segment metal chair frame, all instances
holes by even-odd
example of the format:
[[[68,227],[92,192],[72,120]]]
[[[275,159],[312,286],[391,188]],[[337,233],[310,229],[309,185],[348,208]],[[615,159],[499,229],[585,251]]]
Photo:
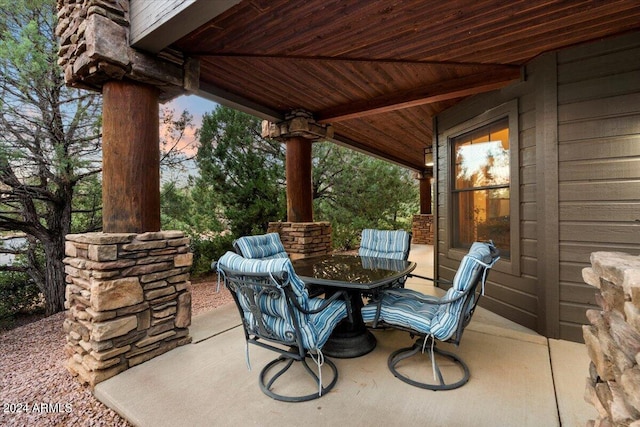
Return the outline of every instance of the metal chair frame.
[[[390,324],[383,321],[374,320],[373,328],[383,327],[396,329],[408,332],[411,337],[419,336],[413,346],[399,349],[391,353],[387,362],[388,367],[395,377],[402,381],[417,387],[433,390],[449,390],[458,388],[468,382],[470,375],[469,368],[461,358],[455,354],[441,349],[437,347],[437,340],[426,334],[418,332],[412,329]],[[408,376],[403,374],[398,370],[397,365],[402,361],[413,356],[425,353],[426,348],[432,349],[432,353],[428,357],[435,358],[431,361],[438,384],[425,383],[414,380]],[[458,367],[462,373],[462,377],[457,381],[446,383],[439,364],[435,359],[436,355],[440,355],[452,361],[454,365]],[[460,342],[464,329],[470,321],[480,296],[479,292],[469,312],[459,324],[453,336],[445,342],[458,346]],[[429,300],[428,302],[435,305],[449,304],[466,297],[477,289],[479,281],[463,294],[453,299],[444,300],[437,302]],[[463,306],[463,312],[468,309],[472,298],[467,298]]]
[[[223,274],[225,284],[230,290],[240,314],[242,321],[246,342],[281,354],[269,363],[260,371],[259,382],[261,390],[270,397],[276,400],[290,402],[299,402],[317,399],[334,387],[338,378],[338,372],[334,363],[327,358],[323,358],[323,364],[328,366],[331,371],[331,380],[328,385],[322,385],[321,380],[321,373],[316,373],[305,360],[312,357],[308,349],[304,349],[302,336],[296,311],[306,314],[313,314],[321,312],[332,302],[340,298],[345,299],[348,316],[352,317],[346,293],[342,291],[336,293],[329,298],[318,308],[314,310],[307,310],[301,307],[290,285],[288,273],[284,271],[273,273],[249,273],[236,271],[219,266]],[[263,313],[258,302],[265,295],[274,298],[285,298],[288,313],[293,324],[293,332],[285,340],[275,335],[265,323],[263,319]],[[316,392],[300,396],[290,396],[277,393],[273,390],[278,379],[288,370],[292,367],[294,362],[300,362],[318,386]],[[248,323],[245,317],[245,311],[242,306],[238,294],[242,295],[250,302],[249,309],[256,322],[253,326]],[[271,370],[282,364],[285,364],[276,373],[270,374]],[[279,347],[273,344],[281,345],[288,348]]]
[[[431,335],[420,332],[413,329],[385,322],[379,319],[382,301],[382,297],[378,297],[376,316],[372,324],[372,328],[392,328],[408,332],[412,338],[419,337],[411,347],[402,348],[391,353],[387,362],[388,367],[395,377],[406,383],[418,387],[435,391],[456,389],[467,383],[470,377],[470,372],[466,363],[457,354],[437,348],[438,340]],[[424,294],[424,298],[411,295],[418,300],[429,304],[438,305],[450,304],[463,299],[462,315],[457,324],[454,334],[444,342],[459,346],[464,330],[471,320],[483,292],[480,286],[485,281],[492,266],[499,258],[496,251],[494,259],[489,266],[479,270],[477,276],[473,278],[472,284],[461,294],[454,298],[444,299]],[[434,380],[437,384],[417,381],[402,373],[398,369],[398,364],[408,358],[425,353],[425,349],[429,349],[429,355],[434,373]],[[446,381],[435,355],[439,355],[450,360],[461,375],[456,376],[454,381]],[[414,276],[433,281],[435,285],[442,284],[453,284],[447,280],[438,281],[432,278],[414,275]],[[392,289],[381,292],[392,294],[398,291]]]

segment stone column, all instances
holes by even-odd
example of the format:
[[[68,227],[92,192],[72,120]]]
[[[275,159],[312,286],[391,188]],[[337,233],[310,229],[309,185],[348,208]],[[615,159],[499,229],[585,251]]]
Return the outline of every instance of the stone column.
[[[412,225],[412,243],[417,244],[421,244],[434,245],[433,215],[429,214],[417,214],[413,216]]]
[[[332,252],[332,230],[330,222],[313,222],[309,223],[303,222],[270,222],[268,228],[268,232],[278,232],[286,252],[290,255],[290,259],[298,259],[318,255],[324,255]]]
[[[583,336],[591,361],[588,371],[585,400],[596,408],[599,415],[598,419],[589,421],[588,426],[632,426],[640,425],[640,257],[624,253],[602,252],[591,253],[591,267],[583,269],[583,277],[585,282],[597,288],[596,300],[601,310],[587,310],[587,317],[591,324],[583,326]]]
[[[424,171],[415,175],[415,178],[419,180],[420,188],[419,187],[420,205],[420,214],[413,215],[412,228],[412,243],[419,244],[426,244],[433,245],[434,241],[433,218],[431,205],[432,204],[431,181],[433,177],[433,167],[427,167]]]
[[[161,55],[152,55],[129,47],[129,0],[57,0],[58,20],[56,35],[59,40],[58,62],[64,71],[67,86],[100,91],[105,83],[114,80],[129,80],[154,86],[158,91],[159,100],[163,102],[185,93],[192,92],[198,89],[199,75],[199,62],[195,59],[178,56],[169,51],[163,51]]]
[[[153,55],[129,47],[129,0],[57,0],[58,20],[56,32],[60,45],[58,55],[67,86],[104,92],[103,123],[103,202],[104,232],[67,236],[66,255],[66,306],[68,310],[65,328],[67,339],[68,369],[91,386],[180,345],[190,342],[188,327],[191,319],[191,295],[187,288],[192,257],[188,249],[189,240],[180,232],[160,231],[159,188],[159,103],[198,89],[199,61],[166,51]]]
[[[67,334],[65,349],[68,356],[67,369],[82,382],[93,386],[127,369],[191,341],[188,328],[191,321],[191,294],[187,289],[193,256],[189,251],[189,239],[180,231],[136,234],[118,233],[92,233],[67,236],[65,266],[67,275],[66,304],[69,313],[63,325]]]
[[[333,134],[332,126],[318,124],[310,113],[300,110],[294,110],[288,114],[282,122],[274,123],[263,121],[262,126],[262,136],[279,140],[286,143],[287,222],[283,223],[269,223],[269,232],[278,232],[287,252],[293,259],[328,253],[331,251],[331,227],[329,223],[313,223],[312,159],[312,144],[315,140],[332,138]]]

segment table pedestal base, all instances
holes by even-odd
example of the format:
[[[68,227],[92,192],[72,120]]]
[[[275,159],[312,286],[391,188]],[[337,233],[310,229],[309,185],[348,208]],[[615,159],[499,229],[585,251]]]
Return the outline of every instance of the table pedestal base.
[[[327,356],[337,358],[352,358],[361,356],[370,352],[376,347],[377,341],[375,337],[370,331],[365,329],[365,330],[358,334],[340,333],[340,331],[336,331],[329,339],[323,347],[322,352]]]

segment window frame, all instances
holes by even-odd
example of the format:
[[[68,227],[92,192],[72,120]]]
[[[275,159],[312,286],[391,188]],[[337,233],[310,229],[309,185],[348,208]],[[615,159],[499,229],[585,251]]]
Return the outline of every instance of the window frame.
[[[458,194],[455,190],[454,174],[455,168],[455,149],[453,140],[462,135],[473,131],[507,117],[509,134],[509,158],[510,182],[508,187],[510,195],[509,205],[510,215],[510,243],[511,255],[510,259],[502,259],[494,266],[495,270],[518,276],[520,275],[520,208],[519,135],[518,102],[514,99],[467,120],[443,132],[443,139],[446,144],[446,166],[449,171],[446,183],[447,210],[450,214],[447,219],[446,247],[448,259],[461,260],[468,251],[464,248],[454,247],[454,228],[457,222],[453,215],[454,199]]]

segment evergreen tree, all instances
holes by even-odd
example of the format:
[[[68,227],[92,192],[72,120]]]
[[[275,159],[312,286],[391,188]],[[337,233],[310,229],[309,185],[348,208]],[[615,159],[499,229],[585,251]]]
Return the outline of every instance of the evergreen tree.
[[[194,190],[199,192],[198,201],[214,197],[235,236],[265,232],[268,221],[283,220],[286,214],[284,180],[284,145],[278,142],[260,138],[260,120],[246,114],[222,106],[205,116],[200,134],[201,145],[197,157],[197,163],[200,173]],[[388,229],[410,228],[412,215],[419,210],[418,185],[409,170],[328,142],[313,143],[313,191],[315,220],[331,222],[334,232],[334,246],[349,249],[357,245],[361,230],[368,227]]]
[[[99,130],[100,98],[97,94],[72,89],[65,86],[61,69],[57,64],[57,43],[54,33],[57,17],[55,0],[0,0],[0,145],[0,230],[26,232],[30,245],[26,270],[45,296],[47,315],[64,309],[65,288],[64,259],[65,237],[72,229],[73,198],[78,186],[86,180],[93,178],[100,172]],[[95,228],[95,222],[89,219],[84,226]],[[36,247],[41,247],[45,257],[37,256]]]
[[[196,188],[202,197],[211,197],[219,204],[233,234],[237,236],[265,232],[269,221],[282,220],[286,218],[286,200],[284,184],[284,146],[279,142],[261,137],[261,122],[253,116],[219,105],[214,111],[204,116],[200,136],[200,146],[195,160],[201,175],[196,181]]]
[[[399,229],[410,230],[412,217],[419,209],[419,190],[417,182],[408,169],[327,142],[313,144],[313,161],[314,217],[316,221],[328,221],[332,224],[334,248],[353,249],[358,243],[362,228]]]

